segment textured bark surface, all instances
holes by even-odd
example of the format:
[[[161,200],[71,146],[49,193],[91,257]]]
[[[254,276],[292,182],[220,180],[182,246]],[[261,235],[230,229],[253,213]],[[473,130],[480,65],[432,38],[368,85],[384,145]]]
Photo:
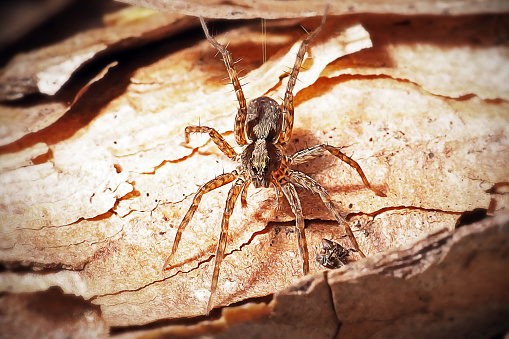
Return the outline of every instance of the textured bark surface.
[[[147,330],[122,334],[119,338],[187,337],[198,338],[214,332],[214,338],[261,338],[269,331],[273,337],[282,338],[443,338],[484,338],[498,336],[508,331],[509,295],[507,288],[509,273],[505,269],[509,263],[509,213],[452,231],[443,230],[432,234],[408,248],[392,250],[346,266],[341,269],[319,273],[303,278],[299,283],[276,293],[270,303],[248,304],[224,309],[220,319],[200,322],[192,326],[173,325]]]
[[[176,35],[197,20],[123,7],[96,14],[103,18],[101,28],[70,33],[70,38],[45,46],[50,60],[62,60],[81,34],[83,40],[129,42],[119,50],[117,43],[105,43],[105,50],[92,56],[93,63],[79,63],[79,73],[49,67],[55,78],[66,77],[55,95],[35,96],[22,91],[16,101],[3,101],[1,110],[0,187],[0,290],[0,305],[6,326],[17,336],[64,331],[74,337],[107,335],[109,330],[124,335],[230,335],[236,333],[299,330],[303,336],[328,337],[404,336],[427,322],[431,334],[452,317],[457,330],[470,318],[490,334],[508,330],[489,320],[494,314],[507,314],[508,297],[498,286],[508,280],[502,265],[507,258],[507,208],[509,148],[508,16],[500,14],[451,17],[367,14],[351,16],[330,16],[322,33],[312,43],[295,91],[295,126],[288,153],[321,143],[344,147],[344,151],[358,161],[371,182],[388,195],[382,199],[364,187],[356,171],[329,155],[297,168],[319,181],[339,204],[368,259],[359,260],[340,270],[324,273],[314,258],[324,237],[351,248],[343,226],[336,223],[317,197],[298,189],[305,213],[312,276],[302,278],[293,216],[286,202],[280,203],[272,190],[250,188],[247,207],[237,206],[230,222],[229,240],[213,304],[217,307],[243,302],[242,306],[213,311],[211,320],[202,316],[207,302],[215,252],[228,186],[207,194],[183,235],[176,258],[177,267],[164,273],[160,270],[170,250],[177,228],[200,184],[236,167],[203,135],[192,135],[190,145],[184,145],[184,126],[199,124],[216,128],[234,146],[233,121],[237,106],[224,67],[198,26]],[[303,31],[300,24],[310,31],[319,24],[320,19],[267,21],[267,62],[262,63],[260,21],[221,24],[208,23],[220,42],[228,44],[246,78],[243,87],[248,100],[266,94],[280,101]],[[442,302],[447,291],[470,301],[465,312]],[[453,231],[458,222],[469,223],[486,215],[501,216],[494,221]],[[489,268],[457,271],[479,256],[481,264]],[[462,253],[446,255],[462,239],[470,241]],[[465,287],[457,285],[463,279],[479,290],[471,300]],[[0,73],[24,77],[10,61]],[[48,300],[58,300],[51,315],[39,310]],[[411,317],[391,303],[396,298],[399,304],[411,303]],[[482,294],[481,281],[493,283],[493,294]],[[15,58],[42,58],[39,48]],[[124,23],[135,30],[110,28],[111,23]],[[309,311],[299,315],[294,305],[305,303]],[[36,324],[29,334],[22,321]],[[425,281],[446,281],[434,288]],[[498,243],[492,236],[497,229],[502,234]],[[388,302],[393,313],[382,313]],[[411,293],[424,297],[415,302]]]

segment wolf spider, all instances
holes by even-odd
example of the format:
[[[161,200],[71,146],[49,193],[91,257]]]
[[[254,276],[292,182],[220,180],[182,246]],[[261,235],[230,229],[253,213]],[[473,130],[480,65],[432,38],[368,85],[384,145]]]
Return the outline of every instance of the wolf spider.
[[[354,248],[361,256],[365,257],[358,244],[352,231],[341,215],[328,193],[318,182],[305,174],[290,167],[307,162],[328,152],[345,162],[357,171],[365,185],[378,195],[385,195],[372,187],[357,162],[341,152],[341,148],[323,144],[304,149],[290,156],[286,155],[285,146],[291,138],[294,119],[293,90],[309,43],[323,28],[326,17],[324,13],[321,23],[315,30],[308,34],[301,44],[293,67],[290,73],[282,105],[271,98],[263,96],[246,103],[237,72],[231,54],[226,47],[217,42],[210,34],[203,18],[200,21],[207,39],[221,54],[235,92],[239,106],[235,119],[234,130],[236,143],[244,147],[239,155],[214,128],[203,126],[188,126],[185,130],[185,142],[189,142],[190,133],[208,133],[211,139],[226,156],[240,164],[232,172],[219,175],[199,188],[189,209],[179,225],[171,251],[162,269],[176,267],[170,264],[180,242],[183,231],[193,217],[204,194],[225,185],[234,182],[228,194],[221,225],[221,232],[217,247],[209,298],[206,311],[208,315],[212,306],[212,300],[217,287],[220,266],[224,257],[228,234],[229,222],[236,201],[240,194],[243,205],[245,205],[248,187],[252,183],[256,188],[273,186],[279,197],[285,196],[295,216],[299,251],[303,264],[302,269],[305,276],[309,271],[309,259],[302,208],[295,187],[299,186],[319,195],[326,207],[331,211],[338,223],[343,223]]]

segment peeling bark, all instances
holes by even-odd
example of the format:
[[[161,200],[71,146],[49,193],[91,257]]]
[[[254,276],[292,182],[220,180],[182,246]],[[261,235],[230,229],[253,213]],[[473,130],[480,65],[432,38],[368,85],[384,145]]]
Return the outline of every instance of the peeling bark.
[[[100,66],[79,65],[91,73],[85,82],[68,73],[70,84],[61,87],[67,101],[57,95],[5,103],[1,114],[4,145],[0,147],[0,288],[5,306],[59,289],[59,297],[76,296],[101,313],[93,321],[98,331],[128,332],[156,327],[155,335],[233,335],[237,333],[266,333],[268,327],[278,322],[281,336],[297,331],[308,337],[403,336],[418,326],[428,326],[430,336],[447,317],[453,317],[452,331],[471,318],[490,334],[508,330],[487,321],[494,313],[506,315],[507,297],[498,287],[508,278],[501,267],[508,247],[506,226],[509,149],[507,41],[507,14],[452,17],[367,14],[352,16],[330,16],[322,33],[312,42],[295,90],[295,126],[288,153],[321,143],[344,147],[343,151],[358,161],[371,183],[388,195],[383,199],[364,187],[356,172],[329,155],[297,168],[319,181],[337,202],[368,258],[362,261],[352,252],[352,263],[339,270],[325,272],[314,259],[310,262],[312,275],[302,278],[292,211],[271,190],[250,188],[247,207],[237,206],[232,217],[226,256],[221,267],[215,307],[211,318],[202,317],[208,297],[213,262],[228,186],[207,194],[183,235],[176,257],[177,267],[164,273],[160,269],[170,251],[177,228],[200,184],[236,167],[204,135],[192,135],[190,145],[184,145],[184,126],[200,124],[216,128],[234,146],[235,95],[222,79],[227,75],[223,65],[200,31],[174,36],[182,28],[182,21],[147,22],[135,8],[117,13],[118,24],[126,13],[138,13],[136,25],[146,33],[122,31],[122,38],[130,42],[128,52],[111,49],[117,64],[99,53],[92,57]],[[320,18],[268,22],[267,39],[268,61],[262,64],[260,27],[255,21],[223,26],[209,23],[221,43],[227,42],[247,78],[243,87],[248,98],[268,95],[280,101],[286,84],[285,68],[291,67],[304,28],[316,28]],[[323,237],[351,248],[342,225],[336,223],[318,197],[298,189],[303,206],[311,260],[315,257]],[[445,291],[457,291],[460,300],[468,291],[456,288],[461,275],[474,281],[478,290],[465,312],[439,302]],[[388,301],[400,291],[406,291],[397,300],[412,302],[411,293],[427,297],[406,308],[393,306],[394,313],[383,313]],[[482,263],[491,270],[464,271],[454,265],[455,260],[464,265],[478,257],[482,247]],[[172,39],[140,47],[153,29]],[[488,275],[495,293],[484,294],[477,280]],[[422,284],[439,277],[447,282],[437,292]],[[496,217],[475,226],[455,227],[486,215]],[[305,303],[308,297],[316,301],[304,315],[295,304]],[[41,118],[15,120],[20,111],[35,112]],[[491,301],[500,296],[500,303],[481,307],[479,301]],[[470,241],[461,255],[455,252],[462,241]],[[92,39],[98,31],[83,31],[80,35]],[[54,116],[49,106],[56,104],[61,115]],[[102,33],[115,35],[115,29],[103,28]],[[502,233],[497,241],[492,238],[496,228]],[[2,74],[15,71],[9,63]],[[245,303],[262,297],[258,305]]]
[[[417,3],[406,0],[392,1],[370,0],[361,2],[350,0],[335,2],[324,0],[315,0],[311,1],[295,0],[290,3],[283,1],[264,0],[254,2],[239,0],[227,1],[209,1],[205,3],[201,1],[165,0],[120,0],[123,2],[164,11],[175,11],[188,15],[230,19],[263,18],[269,19],[316,16],[322,14],[325,7],[329,5],[329,13],[333,15],[340,15],[362,13],[396,13],[408,15],[424,14],[443,15],[456,15],[478,13],[499,13],[508,10],[508,5],[503,1],[489,1],[465,0],[461,1],[441,0],[428,0]]]

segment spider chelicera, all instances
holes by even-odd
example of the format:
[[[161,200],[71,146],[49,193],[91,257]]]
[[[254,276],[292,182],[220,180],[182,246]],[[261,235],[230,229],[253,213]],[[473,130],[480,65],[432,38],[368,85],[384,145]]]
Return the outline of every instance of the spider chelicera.
[[[301,44],[293,67],[290,73],[282,105],[271,98],[263,96],[246,103],[237,72],[231,54],[226,47],[217,42],[210,34],[202,17],[200,21],[207,39],[221,54],[235,92],[239,106],[234,125],[235,141],[244,148],[239,155],[214,128],[203,126],[188,126],[185,130],[185,139],[187,144],[191,133],[208,133],[211,139],[223,153],[231,159],[240,163],[234,171],[219,175],[199,188],[189,209],[179,225],[171,252],[162,269],[176,267],[170,263],[177,250],[183,231],[194,215],[204,194],[222,186],[234,182],[228,194],[221,225],[221,232],[217,247],[209,298],[206,313],[210,312],[218,280],[221,263],[224,257],[228,234],[229,220],[239,195],[244,206],[245,205],[248,187],[252,183],[256,188],[273,186],[279,197],[285,196],[295,216],[299,251],[303,264],[302,269],[305,276],[309,271],[309,259],[302,208],[295,186],[299,186],[319,195],[326,207],[331,211],[338,223],[344,224],[348,236],[355,250],[363,257],[366,257],[361,250],[351,229],[342,216],[328,193],[318,182],[307,175],[291,168],[296,165],[304,163],[328,152],[345,162],[357,171],[365,185],[380,196],[386,196],[370,184],[357,162],[341,152],[341,148],[323,144],[304,149],[290,156],[285,153],[285,146],[291,138],[294,118],[293,91],[309,42],[323,29],[326,17],[324,14],[319,27],[307,35]]]

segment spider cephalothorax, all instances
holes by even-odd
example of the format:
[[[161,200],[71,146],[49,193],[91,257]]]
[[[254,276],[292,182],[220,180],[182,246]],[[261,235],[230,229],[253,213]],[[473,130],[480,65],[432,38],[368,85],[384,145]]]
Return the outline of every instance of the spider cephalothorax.
[[[231,159],[241,163],[234,171],[220,175],[201,186],[195,195],[192,204],[178,227],[171,253],[165,263],[163,269],[174,267],[171,262],[179,243],[184,229],[188,225],[205,193],[232,182],[233,184],[229,191],[221,225],[221,232],[217,247],[209,299],[207,309],[207,315],[212,307],[212,299],[217,286],[220,266],[223,259],[227,241],[229,222],[236,201],[240,194],[242,202],[246,202],[247,190],[251,182],[256,187],[268,187],[272,185],[280,196],[285,196],[295,217],[299,251],[302,261],[303,274],[309,273],[309,258],[304,227],[304,220],[300,201],[294,186],[299,186],[319,195],[326,207],[331,211],[338,223],[343,224],[355,250],[364,257],[349,226],[344,220],[326,190],[315,180],[303,173],[290,168],[329,152],[356,169],[364,184],[378,195],[385,195],[372,187],[358,164],[352,159],[341,152],[341,148],[323,144],[302,150],[290,156],[286,154],[284,147],[291,137],[294,117],[293,96],[293,89],[309,43],[322,29],[326,19],[324,14],[320,26],[306,36],[301,44],[294,65],[290,74],[282,104],[280,106],[275,100],[264,96],[254,99],[247,104],[236,72],[231,54],[226,47],[220,44],[210,35],[203,19],[200,20],[208,41],[221,53],[239,103],[239,108],[235,118],[234,132],[236,142],[245,148],[239,155],[214,128],[203,126],[187,126],[185,132],[186,142],[189,142],[189,137],[192,132],[207,133],[222,152]]]
[[[258,139],[247,146],[242,153],[241,157],[243,168],[248,172],[255,187],[263,187],[268,188],[272,180],[272,174],[280,168],[280,167],[283,156],[280,147],[264,139]]]

